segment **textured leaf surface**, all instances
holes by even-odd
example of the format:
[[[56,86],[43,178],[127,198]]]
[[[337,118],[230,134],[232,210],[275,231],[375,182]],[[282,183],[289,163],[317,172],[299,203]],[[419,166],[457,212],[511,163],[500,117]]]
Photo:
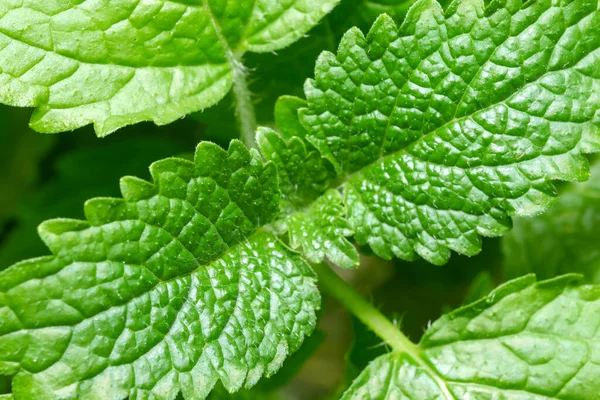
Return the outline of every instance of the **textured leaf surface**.
[[[547,400],[551,399],[591,400],[600,398],[600,365],[597,352],[600,341],[597,316],[600,311],[600,286],[580,286],[575,276],[565,276],[549,281],[536,282],[532,275],[504,284],[487,297],[443,317],[429,328],[422,340],[416,356],[405,353],[392,353],[382,356],[370,364],[344,395],[343,399],[402,399],[426,400],[491,399]]]
[[[600,248],[598,240],[600,236],[600,162],[596,162],[592,168],[592,174],[590,180],[584,183],[570,184],[562,191],[557,202],[547,213],[530,219],[520,218],[515,219],[514,228],[502,241],[506,277],[510,279],[530,273],[535,273],[538,277],[547,278],[570,272],[582,273],[589,282],[600,283]]]
[[[290,244],[294,248],[301,249],[302,254],[310,261],[316,263],[321,262],[326,258],[339,267],[346,268],[359,267],[359,256],[355,246],[345,238],[353,234],[347,221],[344,217],[344,209],[339,191],[329,190],[319,198],[307,209],[293,213],[282,222],[282,231],[288,231]]]
[[[105,135],[123,126],[146,120],[161,124],[167,124],[191,112],[201,110],[214,104],[225,96],[231,86],[234,73],[244,73],[239,59],[246,51],[266,52],[287,46],[305,33],[336,5],[337,0],[235,0],[193,0],[181,1],[159,0],[128,0],[113,2],[90,0],[41,2],[33,0],[3,3],[0,8],[0,101],[13,106],[37,107],[31,122],[36,131],[56,132],[74,129],[92,123],[99,135]]]
[[[309,144],[304,142],[302,138],[293,136],[287,140],[283,138],[276,132],[268,128],[259,128],[257,135],[257,142],[261,152],[266,159],[273,162],[277,168],[282,197],[292,207],[305,206],[310,204],[329,187],[329,172],[325,163],[320,154]]]
[[[151,168],[154,184],[135,178],[124,178],[120,184],[124,199],[101,198],[88,201],[85,208],[87,220],[51,220],[40,226],[40,234],[54,255],[18,263],[0,274],[0,374],[14,374],[12,390],[16,400],[47,399],[173,399],[180,389],[186,399],[205,398],[218,380],[230,391],[252,386],[262,375],[273,375],[288,353],[295,351],[314,327],[319,298],[312,271],[305,261],[259,227],[273,219],[280,205],[276,171],[273,164],[263,164],[256,152],[250,152],[239,142],[233,142],[227,152],[212,144],[200,144],[194,162],[173,158],[154,163]]]
[[[265,128],[260,128],[256,139],[260,149],[265,158],[272,161],[277,167],[283,199],[284,217],[275,224],[275,231],[279,233],[288,233],[291,247],[299,250],[309,261],[317,263],[323,261],[325,257],[340,267],[349,268],[358,266],[359,258],[357,250],[345,237],[353,235],[345,216],[345,212],[339,192],[333,189],[326,191],[329,183],[329,170],[324,159],[309,143],[305,143],[302,138],[296,137],[286,140],[273,130]]]
[[[307,77],[313,75],[315,63],[320,53],[325,50],[335,51],[340,39],[347,30],[356,26],[367,31],[380,14],[386,13],[398,22],[402,21],[407,10],[415,1],[397,0],[366,1],[362,0],[341,0],[337,6],[317,25],[305,34],[303,38],[283,49],[269,53],[245,53],[244,64],[247,69],[247,79],[253,102],[258,126],[273,126],[273,107],[279,97],[303,96],[302,87]],[[205,126],[206,139],[226,143],[233,139],[240,137],[241,132],[234,118],[228,119],[222,115],[231,115],[235,107],[235,99],[231,96],[227,96],[216,106],[191,115]],[[283,128],[278,122],[277,127]]]
[[[345,180],[345,198],[351,226],[359,243],[368,243],[379,256],[389,258],[394,255],[411,261],[419,255],[436,264],[446,263],[452,250],[469,256],[481,249],[480,235],[499,236],[511,227],[510,216],[536,213],[544,209],[556,193],[549,179],[582,180],[589,176],[587,162],[581,153],[596,151],[600,148],[597,112],[600,106],[600,88],[597,70],[600,14],[596,1],[581,0],[565,3],[555,0],[544,0],[523,4],[513,0],[486,10],[481,0],[463,0],[444,12],[435,1],[423,0],[416,3],[399,30],[388,16],[380,17],[366,37],[355,28],[344,36],[337,55],[325,52],[318,60],[315,79],[306,83],[308,107],[300,111],[301,120],[309,132],[308,138],[336,167],[341,179]]]

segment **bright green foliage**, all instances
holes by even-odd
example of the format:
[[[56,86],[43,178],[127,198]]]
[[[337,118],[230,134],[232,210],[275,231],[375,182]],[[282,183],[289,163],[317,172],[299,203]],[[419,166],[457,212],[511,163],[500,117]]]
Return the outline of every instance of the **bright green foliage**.
[[[294,137],[305,138],[307,135],[307,131],[302,125],[298,117],[298,110],[306,106],[307,104],[305,100],[294,96],[280,96],[275,104],[274,116],[277,127],[280,129],[281,133],[286,139],[290,139]]]
[[[413,4],[414,0],[341,0],[337,6],[317,25],[305,34],[304,38],[283,49],[269,53],[245,53],[244,64],[247,68],[247,80],[258,125],[263,126],[273,126],[273,105],[279,97],[303,96],[302,86],[306,78],[313,75],[315,63],[322,50],[335,51],[342,36],[349,28],[358,27],[362,30],[368,30],[380,14],[386,13],[400,24],[409,7]],[[231,93],[216,106],[193,115],[194,119],[203,123],[208,139],[226,143],[240,136],[240,127],[233,118],[223,118],[224,115],[231,115],[235,107],[235,98]]]
[[[302,36],[336,5],[338,0],[192,0],[180,1],[158,0],[127,0],[108,2],[89,0],[67,1],[48,1],[27,0],[16,2],[4,2],[0,7],[0,101],[13,106],[37,107],[31,122],[33,128],[42,132],[60,132],[93,123],[99,136],[103,136],[125,125],[148,120],[159,124],[167,124],[189,113],[209,107],[222,99],[231,87],[235,75],[245,73],[240,57],[246,52],[268,52],[287,46]]]
[[[481,300],[444,316],[428,329],[419,346],[419,351],[412,353],[392,353],[382,356],[370,364],[345,394],[343,399],[399,399],[429,400],[480,399],[509,399],[530,400],[553,399],[587,400],[596,399],[600,390],[600,369],[597,351],[600,341],[597,327],[600,308],[600,286],[582,286],[577,283],[578,277],[572,275],[537,283],[533,276],[523,277],[503,285]]]
[[[259,128],[256,139],[261,152],[266,159],[273,162],[277,167],[283,200],[291,207],[301,207],[309,204],[329,187],[329,173],[325,162],[317,151],[310,144],[306,143],[299,137],[292,137],[288,140],[283,139],[278,133],[268,128]]]
[[[266,159],[273,161],[278,170],[283,200],[284,217],[275,224],[275,231],[282,233],[288,232],[291,247],[297,249],[311,262],[322,262],[325,257],[340,267],[349,268],[358,266],[359,257],[355,247],[345,238],[353,234],[345,217],[345,212],[339,191],[331,189],[325,193],[329,183],[329,171],[326,162],[312,146],[298,137],[293,137],[287,141],[271,129],[262,128],[258,130],[257,140],[260,150]]]
[[[258,229],[276,216],[279,204],[276,170],[274,164],[263,164],[255,150],[250,152],[239,142],[232,142],[228,152],[207,142],[198,146],[194,162],[172,158],[153,163],[151,170],[154,184],[132,177],[123,178],[120,184],[124,199],[100,198],[87,201],[85,208],[87,221],[61,219],[48,221],[39,227],[40,235],[54,255],[18,263],[0,274],[0,374],[15,374],[12,387],[15,399],[125,399],[173,399],[180,389],[185,399],[205,398],[218,380],[230,391],[254,385],[262,375],[271,375],[278,369],[288,353],[295,351],[314,327],[320,298],[309,265],[270,234]]]
[[[350,30],[343,38],[337,55],[326,52],[318,59],[315,79],[306,83],[308,107],[300,111],[301,120],[308,131],[308,138],[335,166],[341,179],[345,180],[345,199],[351,226],[359,243],[370,245],[377,255],[387,259],[394,255],[411,261],[419,255],[436,265],[448,261],[450,249],[470,256],[481,250],[480,235],[499,236],[511,227],[510,216],[538,213],[548,205],[556,191],[549,179],[582,180],[589,176],[587,162],[581,153],[600,150],[597,114],[600,103],[597,65],[600,37],[596,33],[600,14],[595,1],[579,0],[564,4],[556,0],[541,0],[522,5],[521,1],[510,0],[486,10],[481,0],[466,0],[456,3],[445,13],[434,0],[416,2],[399,31],[389,17],[381,16],[366,37],[358,30]]]
[[[317,60],[316,77],[305,85],[307,100],[286,96],[277,103],[275,114],[281,133],[265,127],[257,133],[259,152],[234,141],[226,152],[215,144],[201,143],[192,162],[171,157],[151,165],[152,183],[131,176],[121,179],[122,198],[96,198],[85,203],[85,220],[57,219],[43,223],[38,231],[53,255],[17,263],[0,273],[0,376],[11,376],[14,400],[132,399],[141,400],[204,399],[212,393],[215,398],[255,385],[262,376],[272,376],[315,328],[320,298],[309,262],[328,260],[343,268],[357,267],[359,257],[349,235],[382,257],[446,263],[452,250],[471,256],[481,250],[481,235],[499,236],[511,229],[511,217],[544,211],[557,192],[550,180],[585,180],[590,172],[584,154],[600,150],[599,12],[596,0],[492,1],[487,9],[482,0],[461,0],[444,11],[435,0],[418,0],[399,29],[390,16],[379,17],[366,37],[356,28],[346,33],[336,55],[326,52]],[[159,125],[219,101],[245,72],[240,58],[247,51],[268,51],[290,44],[333,7],[337,0],[177,0],[38,2],[28,0],[0,5],[0,101],[38,107],[32,122],[39,130],[56,131],[93,123],[101,136],[129,123],[151,119]],[[600,394],[599,322],[600,286],[581,286],[574,274],[538,283],[529,275],[501,286],[479,301],[446,315],[431,326],[417,347],[325,265],[317,265],[321,284],[395,351],[374,360],[348,390],[343,398],[439,400],[461,399],[586,400]],[[469,296],[488,292],[495,282],[482,274]],[[267,386],[240,397],[268,395]],[[373,353],[355,360],[363,364]]]
[[[340,193],[334,190],[329,190],[323,196],[319,198],[307,209],[292,214],[281,223],[283,232],[288,231],[290,244],[294,248],[299,248],[304,256],[311,262],[321,262],[326,258],[336,265],[343,268],[351,268],[359,266],[359,257],[357,249],[345,238],[353,234],[344,215],[344,210]]]
[[[519,218],[515,219],[514,228],[502,241],[505,258],[505,276],[510,279],[530,273],[534,273],[541,278],[548,278],[571,272],[583,273],[588,282],[600,283],[600,248],[598,239],[600,235],[600,163],[596,162],[592,168],[592,176],[586,183],[570,184],[562,191],[556,204],[546,213],[531,219]]]

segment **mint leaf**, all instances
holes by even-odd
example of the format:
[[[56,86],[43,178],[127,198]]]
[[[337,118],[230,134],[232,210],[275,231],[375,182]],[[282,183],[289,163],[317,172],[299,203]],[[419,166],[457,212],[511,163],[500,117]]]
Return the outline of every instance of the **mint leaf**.
[[[306,106],[307,104],[305,100],[298,97],[290,96],[281,96],[276,100],[274,111],[274,116],[277,127],[279,127],[281,133],[286,139],[290,139],[294,137],[305,138],[307,135],[307,131],[301,123],[298,117],[298,110]]]
[[[70,130],[93,123],[99,136],[104,136],[123,126],[142,121],[152,121],[160,125],[169,123],[189,113],[209,107],[223,98],[231,88],[234,76],[245,73],[241,58],[245,52],[268,52],[287,46],[302,36],[336,5],[338,0],[252,0],[238,1],[192,0],[175,2],[164,0],[150,2],[129,0],[105,4],[87,0],[78,2],[6,3],[0,9],[0,102],[14,106],[36,107],[30,126],[41,132],[57,132]]]
[[[600,234],[600,161],[593,164],[591,179],[585,183],[571,184],[563,188],[557,201],[547,213],[533,218],[515,218],[513,230],[501,240],[505,258],[504,265],[506,277],[510,279],[530,273],[534,273],[541,278],[548,278],[570,272],[583,273],[587,282],[600,283],[600,250],[598,246],[598,238]]]
[[[560,399],[585,400],[593,398],[600,392],[600,383],[597,379],[599,368],[596,364],[594,349],[598,346],[597,323],[597,311],[600,306],[600,287],[579,285],[577,276],[567,276],[537,283],[532,275],[502,285],[485,298],[442,317],[428,329],[419,346],[414,351],[389,353],[375,360],[367,367],[344,395],[342,399],[448,399]]]
[[[306,206],[327,189],[329,185],[329,172],[325,163],[321,156],[311,145],[306,143],[300,137],[293,137],[286,141],[276,132],[268,128],[259,128],[256,139],[261,152],[266,159],[273,162],[277,167],[280,186],[284,200],[289,203],[289,207],[300,206]]]
[[[337,56],[325,51],[318,60],[315,79],[306,83],[308,107],[300,111],[300,118],[308,132],[307,138],[335,167],[344,185],[344,196],[351,227],[359,244],[369,244],[377,255],[387,259],[394,256],[413,261],[418,255],[435,264],[445,264],[453,250],[466,255],[476,254],[481,248],[481,236],[500,236],[511,227],[511,216],[536,214],[545,209],[556,194],[550,179],[583,180],[589,176],[587,161],[582,154],[600,150],[600,139],[597,114],[600,101],[596,61],[599,55],[600,36],[595,33],[600,13],[595,3],[579,0],[565,4],[556,0],[522,3],[516,0],[497,3],[486,9],[480,0],[467,0],[456,3],[445,12],[434,0],[422,0],[415,3],[399,30],[388,16],[380,17],[366,37],[354,28],[343,37]]]
[[[257,126],[273,126],[273,106],[279,97],[303,96],[302,86],[307,77],[313,74],[316,59],[323,50],[335,51],[340,39],[347,30],[356,26],[362,29],[368,29],[381,13],[386,13],[398,22],[402,21],[407,10],[413,4],[413,0],[388,1],[342,0],[321,22],[305,34],[303,39],[297,41],[285,48],[272,53],[247,53],[244,57],[244,64],[247,69],[248,88],[252,95],[251,99],[256,115]],[[235,108],[235,99],[232,95],[226,97],[216,106],[199,113],[192,114],[193,118],[204,125],[207,140],[215,140],[226,143],[241,136],[240,127],[234,119],[223,118],[223,115],[230,115]]]
[[[353,234],[344,215],[344,210],[340,193],[334,190],[329,190],[319,198],[307,209],[293,213],[281,223],[280,232],[288,232],[291,248],[299,249],[308,260],[315,263],[322,261],[326,258],[336,265],[343,268],[353,268],[359,266],[359,256],[355,247],[345,238]]]
[[[311,336],[306,339],[300,348],[296,352],[286,359],[280,370],[273,376],[268,379],[260,381],[257,385],[250,389],[246,390],[241,390],[234,393],[230,393],[221,385],[217,385],[209,395],[208,400],[282,400],[286,399],[286,387],[297,374],[304,364],[316,351],[325,339],[325,333],[320,330],[315,330]],[[181,395],[176,400],[182,399]]]
[[[327,188],[329,183],[329,169],[319,153],[310,145],[298,137],[293,137],[287,141],[274,131],[267,128],[260,128],[257,135],[257,142],[264,157],[276,164],[279,175],[283,201],[284,217],[275,224],[275,232],[280,234],[288,232],[291,247],[300,250],[309,261],[317,263],[327,258],[340,267],[349,268],[357,267],[359,263],[359,256],[355,247],[346,239],[352,232],[345,217],[345,212],[339,191],[331,189],[319,197]]]
[[[86,221],[61,219],[48,221],[40,226],[39,233],[54,255],[21,262],[0,273],[0,374],[14,375],[11,388],[16,399],[98,398],[131,398],[173,399],[180,389],[186,399],[205,398],[219,379],[228,392],[253,386],[262,375],[270,376],[280,367],[287,354],[294,352],[314,328],[319,299],[312,270],[306,262],[261,227],[275,218],[279,204],[276,169],[272,163],[263,164],[256,151],[249,152],[240,142],[233,142],[227,152],[208,142],[198,145],[194,162],[175,158],[166,159],[153,164],[151,170],[154,184],[132,177],[122,178],[121,189],[124,199],[99,198],[88,201],[85,207]]]

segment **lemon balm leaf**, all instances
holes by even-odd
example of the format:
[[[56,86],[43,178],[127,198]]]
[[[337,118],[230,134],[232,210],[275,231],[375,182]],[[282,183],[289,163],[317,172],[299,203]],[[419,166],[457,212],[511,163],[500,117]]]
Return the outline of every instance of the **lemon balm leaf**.
[[[335,167],[342,185],[350,225],[359,244],[369,244],[378,256],[388,259],[394,256],[411,261],[420,256],[437,265],[447,262],[452,250],[470,256],[481,251],[481,236],[499,236],[511,229],[511,216],[536,214],[546,209],[557,193],[551,180],[586,180],[589,175],[588,163],[583,154],[600,150],[598,119],[600,85],[596,67],[600,42],[596,29],[600,15],[595,2],[580,0],[567,4],[554,0],[523,3],[516,0],[495,2],[487,9],[481,0],[466,0],[454,3],[445,10],[434,0],[417,1],[399,29],[390,17],[380,16],[366,36],[356,28],[346,33],[336,54],[324,52],[317,62],[314,79],[306,82],[307,106],[299,111],[308,139]]]
[[[381,399],[401,398],[406,399],[466,400],[476,398],[563,399],[583,400],[594,398],[600,390],[598,379],[599,368],[594,362],[594,349],[600,341],[597,332],[597,312],[600,306],[600,287],[596,285],[580,285],[578,276],[564,276],[547,281],[536,282],[535,277],[530,275],[504,284],[482,299],[444,316],[429,328],[415,351],[406,352],[396,351],[379,357],[365,369],[343,396],[343,400],[368,398]]]
[[[167,124],[189,113],[209,107],[221,100],[230,90],[236,78],[240,79],[246,71],[241,60],[245,52],[268,52],[285,47],[301,37],[335,6],[338,0],[255,0],[233,1],[204,0],[172,1],[127,0],[109,3],[87,0],[74,2],[44,2],[28,1],[3,4],[0,8],[0,102],[18,107],[36,107],[31,122],[32,127],[41,132],[62,132],[93,123],[98,136],[104,136],[124,126],[142,121],[152,121],[160,125]]]
[[[53,255],[17,263],[0,273],[0,374],[13,375],[12,390],[16,399],[96,398],[99,392],[104,397],[173,399],[180,390],[186,399],[205,398],[218,381],[229,391],[251,387],[263,376],[271,376],[314,328],[320,299],[310,266],[274,236],[259,229],[277,216],[280,197],[275,166],[261,161],[256,151],[249,152],[240,142],[234,141],[227,151],[207,142],[198,146],[194,162],[172,157],[155,163],[151,167],[153,183],[130,177],[121,180],[122,199],[100,198],[89,200],[85,206],[86,220],[51,219],[40,226],[39,233]]]

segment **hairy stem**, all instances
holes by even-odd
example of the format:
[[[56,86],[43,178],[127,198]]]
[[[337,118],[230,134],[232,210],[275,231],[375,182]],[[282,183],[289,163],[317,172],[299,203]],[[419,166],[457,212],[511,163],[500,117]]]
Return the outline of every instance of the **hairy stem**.
[[[363,298],[341,278],[328,266],[324,264],[312,265],[318,275],[319,283],[324,289],[327,292],[335,298],[353,314],[396,351],[407,353],[417,360],[420,358],[418,346],[413,343],[395,326],[380,312]]]
[[[246,70],[241,61],[231,53],[228,60],[233,67],[233,91],[235,99],[235,114],[241,133],[242,140],[248,148],[252,148],[256,147],[255,136],[257,125],[254,107],[252,100],[252,95],[248,87],[246,76]]]
[[[327,292],[335,298],[377,335],[381,338],[396,352],[406,354],[430,376],[434,379],[446,399],[454,399],[455,397],[450,391],[444,380],[439,374],[422,356],[419,347],[410,340],[380,312],[364,299],[329,267],[325,264],[321,263],[313,266],[319,277],[319,283],[323,288]]]
[[[211,23],[220,42],[226,50],[227,60],[233,72],[233,89],[235,105],[235,114],[241,133],[241,138],[248,148],[256,148],[255,137],[255,133],[257,126],[254,107],[252,100],[252,95],[248,87],[246,79],[247,71],[241,60],[244,51],[240,51],[236,54],[223,34],[221,27],[217,21],[207,0],[203,0],[202,3],[206,14],[210,19]]]

